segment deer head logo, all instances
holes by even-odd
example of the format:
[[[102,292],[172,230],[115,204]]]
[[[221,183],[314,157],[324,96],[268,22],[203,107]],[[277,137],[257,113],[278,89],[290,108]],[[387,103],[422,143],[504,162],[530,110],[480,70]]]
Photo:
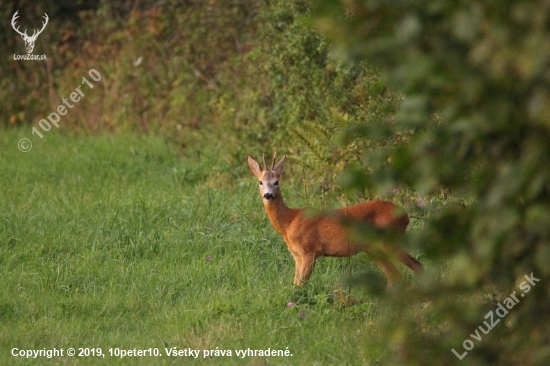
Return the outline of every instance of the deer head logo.
[[[45,21],[43,24],[42,29],[38,30],[34,30],[31,36],[27,35],[27,29],[23,32],[19,31],[19,27],[16,28],[16,20],[18,17],[18,11],[13,15],[11,23],[13,28],[17,33],[21,35],[25,43],[25,46],[27,53],[32,53],[36,40],[39,34],[43,31],[47,24],[49,19],[46,12],[44,16]]]

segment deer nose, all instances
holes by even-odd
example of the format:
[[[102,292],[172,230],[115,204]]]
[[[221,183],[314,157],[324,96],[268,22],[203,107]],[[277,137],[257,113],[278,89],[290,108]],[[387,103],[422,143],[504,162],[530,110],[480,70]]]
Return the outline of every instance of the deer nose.
[[[271,193],[265,193],[263,197],[268,200],[273,199],[273,194]]]

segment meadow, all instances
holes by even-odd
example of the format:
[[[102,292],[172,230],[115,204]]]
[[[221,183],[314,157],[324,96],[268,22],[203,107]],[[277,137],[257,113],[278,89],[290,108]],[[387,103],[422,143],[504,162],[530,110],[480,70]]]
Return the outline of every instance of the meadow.
[[[303,289],[293,289],[292,282],[294,263],[282,239],[270,225],[258,195],[256,179],[249,174],[243,157],[243,176],[235,178],[211,172],[216,156],[200,157],[184,154],[179,146],[155,136],[125,134],[92,136],[51,133],[41,140],[36,140],[31,151],[24,153],[17,149],[16,142],[29,132],[25,129],[2,130],[0,160],[1,223],[0,230],[0,351],[0,364],[20,365],[37,364],[176,364],[191,361],[192,356],[166,356],[166,350],[200,350],[194,364],[295,365],[382,365],[391,350],[381,336],[378,321],[380,312],[378,298],[356,286],[352,290],[352,302],[343,300],[342,293],[349,293],[348,273],[377,272],[364,255],[346,259],[320,259],[308,286]],[[87,357],[24,358],[12,356],[13,350],[70,349],[89,348]],[[287,203],[294,207],[306,205],[299,184],[290,179],[281,184]],[[268,350],[289,350],[292,357],[237,356],[235,350]],[[144,350],[157,348],[162,356],[115,357],[123,350]],[[311,194],[308,204],[319,207],[327,203]],[[216,356],[216,350],[232,350],[232,356]],[[386,281],[381,274],[373,280],[383,287]],[[203,350],[211,350],[211,356],[204,357]],[[98,351],[106,357],[99,363]]]
[[[0,58],[0,206],[0,365],[37,364],[125,364],[364,365],[550,365],[550,97],[550,14],[547,1],[517,2],[270,0],[179,1],[173,0],[83,1],[5,0],[0,12],[6,26],[0,35],[5,57]],[[281,189],[289,207],[335,208],[374,198],[388,199],[407,210],[411,219],[403,245],[425,265],[426,273],[417,279],[406,269],[404,286],[385,292],[385,277],[363,254],[349,259],[321,258],[305,289],[292,288],[294,263],[283,241],[269,223],[245,157],[274,153],[288,155]],[[485,320],[530,274],[540,281],[491,333],[476,334]],[[11,57],[26,52],[20,35],[9,27],[17,12],[20,28],[36,29],[46,13],[50,20],[32,52],[48,59],[29,63]],[[29,350],[45,352],[54,348],[83,355],[30,359],[22,357]],[[64,115],[62,101],[80,88],[84,96]],[[17,146],[21,138],[32,139],[32,149],[24,154]],[[265,357],[268,348],[283,355]]]

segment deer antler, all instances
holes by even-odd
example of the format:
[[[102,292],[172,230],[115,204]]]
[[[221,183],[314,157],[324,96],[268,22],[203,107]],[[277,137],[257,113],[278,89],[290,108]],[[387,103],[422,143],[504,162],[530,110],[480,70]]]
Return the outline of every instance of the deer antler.
[[[45,22],[43,22],[42,30],[41,28],[38,32],[38,30],[34,30],[32,36],[28,36],[26,32],[28,32],[26,28],[24,32],[19,31],[19,26],[16,27],[16,20],[19,16],[17,10],[16,13],[12,16],[12,21],[11,23],[14,30],[19,34],[26,39],[36,39],[40,33],[44,30],[47,24],[48,24],[49,18],[45,12],[44,19],[45,17]]]
[[[271,166],[271,170],[274,170],[274,168],[276,160],[276,151],[273,156],[272,164]]]
[[[16,13],[13,15],[11,24],[13,28],[16,32],[22,36],[27,36],[26,33],[27,30],[25,28],[25,32],[23,33],[19,31],[19,27],[18,25],[16,29],[16,19],[19,17],[18,12],[17,10]]]
[[[43,17],[45,18],[45,22],[43,22],[43,26],[41,30],[37,32],[36,30],[34,31],[32,36],[31,37],[31,38],[36,37],[43,31],[48,23],[49,18],[45,12],[45,15]],[[35,34],[36,32],[36,35]]]
[[[264,171],[267,171],[267,166],[265,158],[265,154],[263,154],[263,161],[264,167]]]

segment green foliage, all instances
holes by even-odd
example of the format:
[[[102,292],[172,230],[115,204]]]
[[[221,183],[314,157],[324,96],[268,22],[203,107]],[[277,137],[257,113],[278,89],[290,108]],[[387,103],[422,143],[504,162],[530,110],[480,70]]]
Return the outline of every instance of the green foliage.
[[[424,248],[430,261],[441,262],[448,258],[450,268],[440,281],[435,281],[437,274],[430,270],[415,295],[401,298],[401,305],[409,307],[409,300],[429,301],[431,312],[438,322],[425,329],[420,321],[403,316],[403,308],[394,308],[400,315],[388,329],[387,336],[399,350],[397,359],[408,364],[423,364],[530,365],[548,364],[550,360],[549,300],[550,296],[548,261],[550,238],[547,222],[550,212],[550,81],[548,71],[550,52],[549,8],[545,1],[519,2],[387,1],[318,1],[314,24],[329,35],[348,59],[368,62],[379,67],[390,86],[406,96],[397,113],[396,128],[416,131],[411,143],[398,146],[392,153],[393,162],[369,176],[370,184],[383,187],[403,182],[426,195],[444,186],[466,196],[472,203],[465,206],[448,205],[428,220],[419,234],[414,237],[414,245]],[[485,320],[484,316],[511,293],[531,273],[540,280],[500,324],[479,342],[469,336]],[[461,362],[451,351],[465,352],[462,343],[470,338],[474,346]],[[495,296],[482,301],[473,295],[494,292]]]
[[[238,156],[246,155],[250,150],[259,152],[284,151],[296,162],[302,172],[307,171],[308,183],[321,195],[328,190],[342,193],[334,183],[339,174],[346,168],[366,170],[371,169],[365,160],[364,154],[383,147],[380,143],[364,137],[343,143],[344,132],[360,126],[382,126],[393,123],[393,116],[398,98],[382,83],[377,72],[363,64],[348,64],[340,62],[332,56],[326,39],[306,25],[309,14],[308,2],[277,1],[258,15],[263,25],[259,32],[261,43],[254,55],[254,80],[259,80],[261,88],[256,87],[252,93],[257,97],[256,106],[251,107],[248,99],[241,103],[241,98],[248,98],[246,91],[251,91],[250,85],[229,96],[224,100],[236,100],[235,117],[231,126],[239,140],[250,142],[238,151]],[[257,78],[258,73],[266,73],[264,78]],[[294,170],[292,175],[297,176],[298,172]],[[251,119],[255,114],[259,117]]]
[[[5,87],[0,89],[9,102],[3,106],[6,118],[0,122],[5,125],[33,125],[53,111],[64,97],[68,96],[93,67],[100,72],[103,79],[61,121],[64,131],[85,131],[92,134],[104,131],[136,131],[161,134],[187,148],[186,153],[202,156],[224,155],[223,165],[216,166],[214,172],[239,176],[246,172],[243,162],[246,155],[277,152],[288,154],[294,161],[289,176],[298,177],[297,171],[306,169],[315,194],[329,190],[342,195],[335,178],[345,169],[368,170],[374,169],[366,157],[371,154],[387,155],[388,141],[401,138],[390,134],[385,141],[355,134],[343,144],[344,132],[369,126],[379,135],[393,130],[384,126],[393,125],[396,106],[400,98],[384,85],[376,70],[363,63],[351,64],[339,62],[331,52],[328,41],[308,25],[310,1],[278,1],[187,1],[184,6],[175,1],[154,2],[138,1],[122,4],[105,1],[55,10],[40,2],[39,10],[46,9],[50,12],[50,23],[37,44],[48,55],[49,63],[0,62],[0,68],[9,76],[1,81]],[[10,49],[22,48],[16,34],[7,37]],[[4,13],[7,20],[16,4],[10,2]]]

